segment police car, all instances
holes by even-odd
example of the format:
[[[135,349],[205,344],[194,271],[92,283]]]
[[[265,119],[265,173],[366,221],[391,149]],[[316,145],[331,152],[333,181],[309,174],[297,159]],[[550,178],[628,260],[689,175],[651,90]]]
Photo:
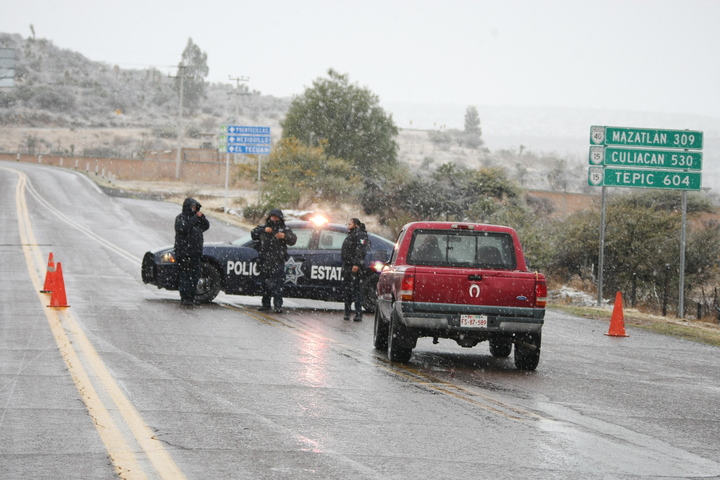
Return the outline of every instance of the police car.
[[[332,301],[343,301],[341,247],[348,233],[347,226],[325,223],[321,218],[311,221],[290,221],[285,223],[297,236],[296,245],[287,248],[289,257],[285,264],[286,277],[283,292],[283,297],[302,298]],[[261,295],[260,272],[258,264],[257,242],[252,240],[249,234],[229,243],[206,243],[203,248],[202,271],[196,295],[196,301],[203,303],[211,302],[221,291],[230,294],[254,296]],[[392,252],[395,244],[377,235],[368,232],[370,247],[366,255],[363,285],[363,306],[366,311],[374,312],[377,301],[377,283],[380,271]],[[178,290],[178,268],[174,255],[174,248],[170,246],[147,252],[144,256],[141,269],[142,281],[169,290]]]

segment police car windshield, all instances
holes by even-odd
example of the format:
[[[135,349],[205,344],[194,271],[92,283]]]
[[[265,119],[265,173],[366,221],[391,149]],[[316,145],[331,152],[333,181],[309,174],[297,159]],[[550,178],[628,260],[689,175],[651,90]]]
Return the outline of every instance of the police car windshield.
[[[231,245],[245,246],[251,243],[252,241],[251,234],[249,233],[229,243],[233,244]]]

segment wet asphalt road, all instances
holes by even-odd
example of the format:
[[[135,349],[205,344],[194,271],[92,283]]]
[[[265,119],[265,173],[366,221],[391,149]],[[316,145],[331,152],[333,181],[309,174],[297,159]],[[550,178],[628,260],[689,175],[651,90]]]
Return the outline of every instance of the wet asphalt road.
[[[146,250],[173,243],[173,220],[181,207],[169,203],[108,197],[81,175],[56,168],[0,161],[0,479],[29,478],[347,479],[688,478],[720,478],[720,349],[628,328],[629,338],[604,337],[608,324],[549,311],[546,316],[540,365],[534,373],[517,372],[511,359],[491,358],[486,343],[466,350],[447,340],[420,339],[409,365],[394,365],[372,347],[372,316],[359,323],[343,321],[338,304],[286,299],[286,314],[268,316],[255,311],[259,299],[220,295],[215,303],[188,311],[179,309],[178,294],[142,284],[139,261]],[[50,295],[37,293],[50,251],[62,265],[69,309],[46,308]],[[233,240],[245,232],[212,219],[205,241]]]

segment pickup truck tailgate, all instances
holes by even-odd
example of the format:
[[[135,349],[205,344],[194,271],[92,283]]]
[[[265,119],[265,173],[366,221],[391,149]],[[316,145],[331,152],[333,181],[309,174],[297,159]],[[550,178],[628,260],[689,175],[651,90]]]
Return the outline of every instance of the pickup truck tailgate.
[[[415,271],[413,301],[419,302],[466,305],[514,307],[535,307],[535,274],[529,272],[509,271],[469,268],[464,269],[420,266],[416,266]]]

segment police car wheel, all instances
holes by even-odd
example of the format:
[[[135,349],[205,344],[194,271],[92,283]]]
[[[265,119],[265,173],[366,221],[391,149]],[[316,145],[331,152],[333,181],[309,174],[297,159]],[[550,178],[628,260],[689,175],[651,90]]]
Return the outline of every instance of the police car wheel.
[[[216,297],[221,289],[221,278],[218,269],[213,265],[207,262],[202,262],[201,267],[201,273],[195,297],[196,302],[203,303],[209,303]]]
[[[373,313],[376,311],[378,298],[377,286],[379,275],[373,275],[364,280],[362,287],[362,302],[363,308],[366,312]]]

